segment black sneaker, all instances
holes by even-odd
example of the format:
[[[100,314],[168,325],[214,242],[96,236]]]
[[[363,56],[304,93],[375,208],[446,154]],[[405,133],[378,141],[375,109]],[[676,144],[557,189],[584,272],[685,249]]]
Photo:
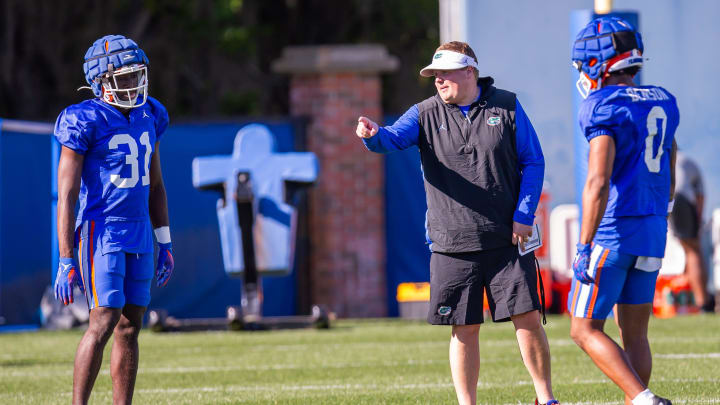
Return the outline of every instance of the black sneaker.
[[[711,295],[709,295],[707,301],[701,308],[702,313],[714,313],[715,311],[716,304],[715,297]]]
[[[653,405],[672,405],[672,403],[670,400],[663,398],[655,396],[655,397],[653,400]]]

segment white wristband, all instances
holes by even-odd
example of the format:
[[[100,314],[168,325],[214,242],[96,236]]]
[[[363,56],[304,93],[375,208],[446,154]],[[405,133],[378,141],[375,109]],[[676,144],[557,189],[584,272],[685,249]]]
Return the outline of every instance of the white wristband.
[[[155,227],[154,232],[157,242],[160,243],[164,244],[171,243],[171,240],[169,226],[161,226],[163,227],[156,228]]]
[[[667,211],[668,214],[672,213],[675,201],[673,198],[672,200],[670,200],[668,204]]]

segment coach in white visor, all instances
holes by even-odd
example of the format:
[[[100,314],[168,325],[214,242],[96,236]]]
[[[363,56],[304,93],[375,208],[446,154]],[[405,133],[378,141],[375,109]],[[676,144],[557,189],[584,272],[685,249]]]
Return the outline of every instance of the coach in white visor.
[[[419,75],[426,77],[430,77],[434,76],[434,70],[452,70],[461,69],[465,67],[471,67],[478,71],[478,66],[473,57],[462,53],[446,50],[440,50],[434,54],[432,63],[421,70]]]
[[[523,246],[531,235],[544,177],[544,160],[538,137],[514,93],[496,88],[492,77],[478,77],[478,62],[468,43],[450,42],[440,46],[433,55],[431,64],[419,71],[421,76],[434,78],[437,94],[412,106],[391,126],[382,127],[367,117],[359,117],[356,133],[371,152],[387,153],[416,146],[420,151],[427,202],[426,223],[426,241],[432,253],[430,264],[430,300],[427,321],[434,325],[452,326],[450,345],[450,366],[459,405],[475,404],[479,371],[479,328],[484,321],[483,295],[486,291],[493,322],[512,321],[522,355],[536,391],[536,404],[557,404],[551,389],[549,346],[541,321],[544,317],[544,306],[538,298],[538,280],[533,252],[520,255],[517,244]],[[532,403],[530,398],[518,398],[519,402]],[[399,172],[392,175],[402,177],[408,174]]]

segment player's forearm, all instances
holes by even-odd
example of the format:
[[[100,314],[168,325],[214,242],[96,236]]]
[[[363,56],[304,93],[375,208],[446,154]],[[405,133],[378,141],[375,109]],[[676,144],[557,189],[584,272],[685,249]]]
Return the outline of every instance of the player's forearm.
[[[166,192],[162,175],[162,171],[160,161],[160,144],[156,143],[155,148],[155,152],[152,157],[150,171],[149,209],[150,220],[154,228],[169,226],[169,221],[167,199]]]
[[[169,221],[167,201],[166,191],[163,182],[155,186],[150,188],[149,207],[149,212],[151,221],[153,228],[158,228],[164,226],[169,226]]]
[[[80,188],[82,166],[83,168],[84,157],[68,148],[63,146],[58,167],[58,187],[57,210],[57,228],[59,251],[60,257],[73,257],[74,242],[75,208],[77,201]]]
[[[592,242],[598,227],[603,216],[607,205],[609,188],[609,183],[603,179],[588,179],[583,192],[582,203],[583,212],[582,213],[582,222],[580,239],[580,243],[587,244]]]
[[[60,257],[73,257],[74,241],[73,234],[74,236],[75,210],[75,205],[77,201],[77,191],[73,194],[67,194],[64,198],[58,197],[57,212],[57,217],[58,239]]]

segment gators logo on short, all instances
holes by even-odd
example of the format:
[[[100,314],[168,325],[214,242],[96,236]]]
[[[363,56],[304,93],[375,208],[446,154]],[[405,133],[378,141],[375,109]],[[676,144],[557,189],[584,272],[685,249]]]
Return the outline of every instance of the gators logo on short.
[[[442,57],[442,53],[437,53],[436,55],[435,53],[434,59],[438,59]]]
[[[447,306],[440,306],[438,310],[438,314],[442,316],[446,316],[450,314],[452,310],[451,307]]]
[[[491,126],[495,126],[500,124],[501,122],[501,118],[497,116],[493,116],[487,119],[487,124]]]

